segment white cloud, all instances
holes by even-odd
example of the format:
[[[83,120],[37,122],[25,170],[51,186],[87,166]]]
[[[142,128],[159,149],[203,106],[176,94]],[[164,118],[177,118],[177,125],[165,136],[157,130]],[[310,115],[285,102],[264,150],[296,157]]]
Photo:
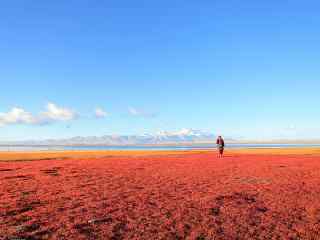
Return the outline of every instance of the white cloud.
[[[35,124],[37,123],[37,119],[29,112],[28,112],[21,108],[15,107],[8,112],[6,113],[0,113],[0,126],[2,126],[12,124]]]
[[[136,116],[140,115],[140,112],[136,109],[132,107],[128,107],[130,108],[128,109],[130,114]]]
[[[98,118],[104,118],[108,116],[108,113],[104,110],[103,109],[98,107],[98,108],[95,109],[95,117]]]
[[[142,110],[134,108],[135,107],[129,107],[128,110],[130,115],[138,117],[152,118],[157,116],[156,115],[155,113],[146,112]]]
[[[74,111],[67,108],[60,107],[53,103],[48,103],[46,111],[36,115],[33,114],[20,107],[14,107],[9,111],[5,113],[0,113],[0,126],[19,124],[34,125],[40,125],[54,122],[63,121],[69,121],[74,119],[78,116]]]
[[[53,121],[67,121],[74,120],[77,116],[77,115],[73,110],[66,108],[57,106],[56,104],[52,103],[48,103],[47,106],[47,111],[42,113],[41,116],[44,120]]]

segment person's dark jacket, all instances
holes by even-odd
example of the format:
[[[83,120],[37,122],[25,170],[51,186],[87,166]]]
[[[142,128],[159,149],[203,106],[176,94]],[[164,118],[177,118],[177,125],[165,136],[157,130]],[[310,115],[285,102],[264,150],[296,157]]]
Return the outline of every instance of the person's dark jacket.
[[[224,147],[225,144],[223,139],[222,138],[218,138],[216,142],[216,144],[222,147]]]

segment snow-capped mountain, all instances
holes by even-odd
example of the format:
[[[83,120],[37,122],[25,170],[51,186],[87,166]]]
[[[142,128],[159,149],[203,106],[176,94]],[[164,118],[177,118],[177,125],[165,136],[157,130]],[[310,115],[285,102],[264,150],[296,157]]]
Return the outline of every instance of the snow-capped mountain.
[[[1,142],[0,145],[111,145],[115,146],[132,145],[151,145],[180,144],[186,144],[209,143],[213,143],[217,137],[213,133],[192,129],[182,129],[182,130],[174,132],[161,131],[161,132],[154,134],[128,135],[113,135],[95,136],[83,137],[79,136],[67,139],[51,139],[38,141],[34,140],[27,141],[13,142]]]

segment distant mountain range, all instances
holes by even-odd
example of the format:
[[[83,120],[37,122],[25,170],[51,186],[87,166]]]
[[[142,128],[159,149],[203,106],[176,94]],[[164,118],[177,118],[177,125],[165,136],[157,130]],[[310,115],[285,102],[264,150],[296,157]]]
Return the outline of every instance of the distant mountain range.
[[[216,135],[214,134],[199,130],[189,129],[182,129],[181,131],[173,132],[168,132],[164,131],[156,134],[128,135],[114,135],[96,136],[82,137],[80,136],[67,139],[59,139],[35,140],[20,141],[10,142],[0,142],[0,145],[12,145],[35,146],[39,146],[43,145],[50,146],[79,146],[84,145],[88,146],[93,145],[117,146],[136,145],[172,145],[193,144],[214,143],[216,139]],[[230,137],[225,140],[233,141]]]

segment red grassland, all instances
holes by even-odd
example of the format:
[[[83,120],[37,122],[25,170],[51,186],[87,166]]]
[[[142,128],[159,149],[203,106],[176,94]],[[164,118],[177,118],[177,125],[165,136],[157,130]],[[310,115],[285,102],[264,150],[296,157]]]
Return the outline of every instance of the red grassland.
[[[216,159],[216,153],[208,151],[174,152],[111,152],[27,153],[18,154],[6,153],[0,154],[0,226],[0,239],[114,239],[231,239],[320,239],[320,152],[314,148],[305,150],[261,151],[245,151],[229,152],[224,159]],[[39,159],[32,161],[19,161],[24,160]]]

